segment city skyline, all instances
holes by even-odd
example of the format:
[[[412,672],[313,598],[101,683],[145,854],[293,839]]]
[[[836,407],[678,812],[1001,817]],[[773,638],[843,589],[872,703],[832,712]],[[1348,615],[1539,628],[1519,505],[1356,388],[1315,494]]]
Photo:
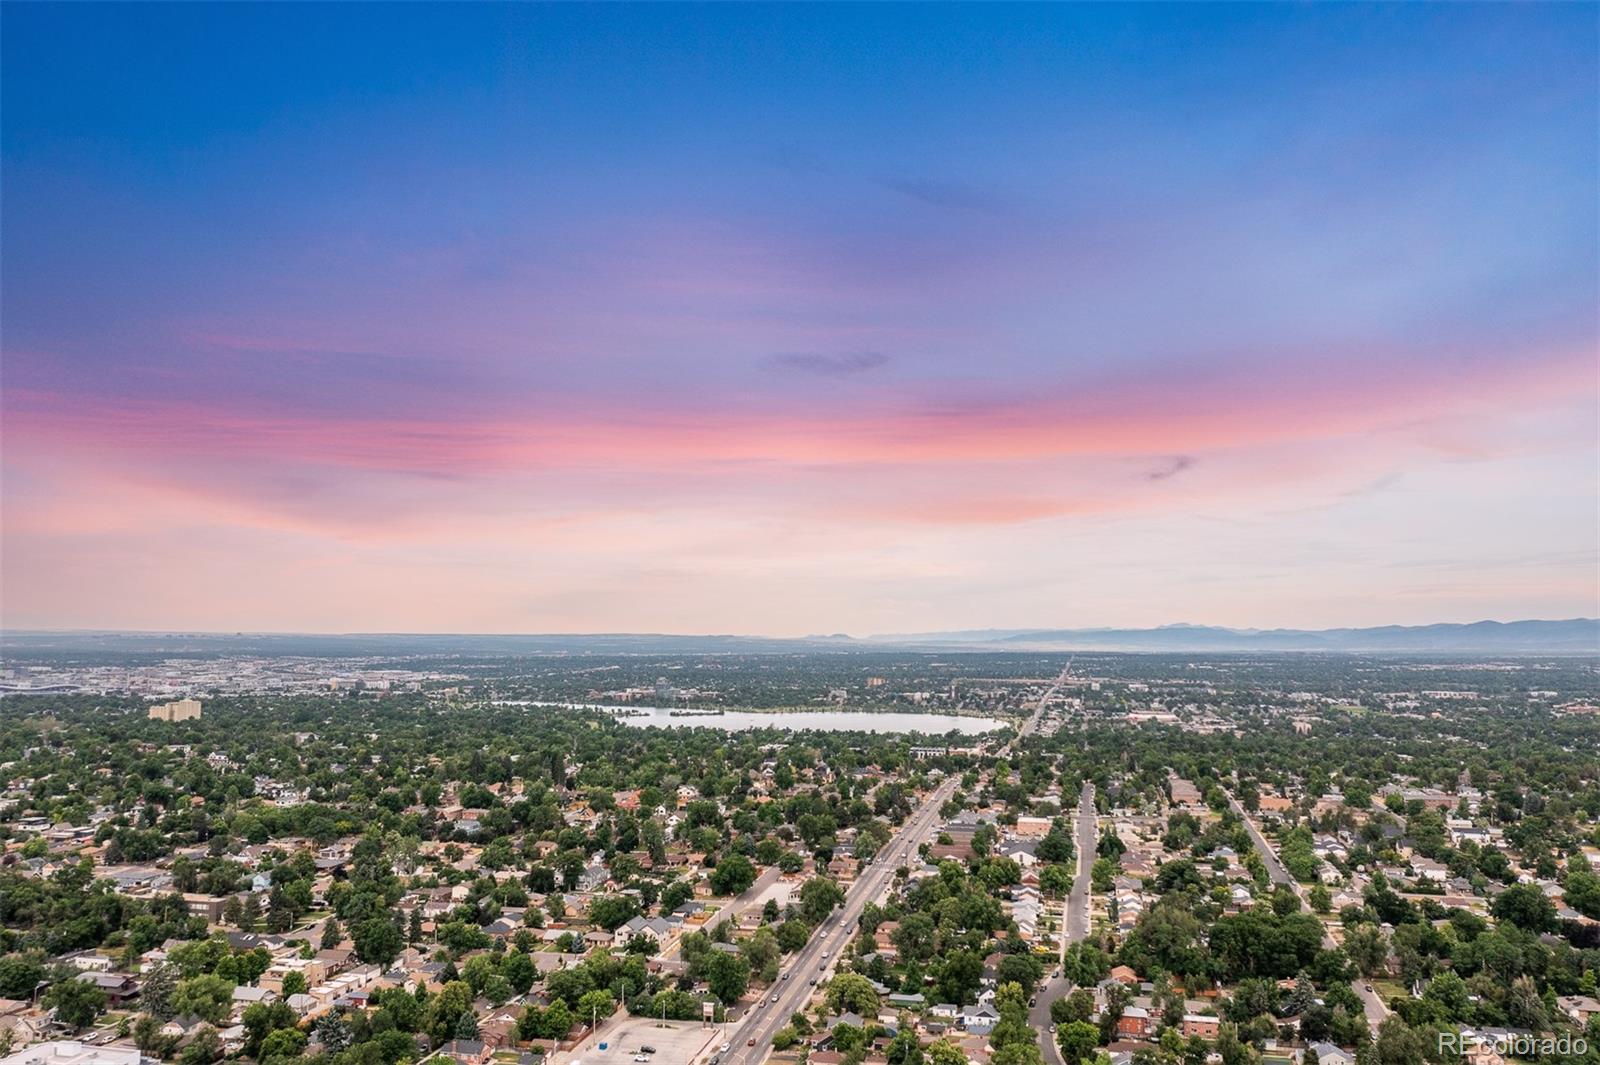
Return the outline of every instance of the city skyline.
[[[1594,6],[800,7],[10,5],[3,9],[3,606],[4,628],[392,632],[921,632],[950,629],[1202,624],[1304,628],[1597,616],[1597,78]]]

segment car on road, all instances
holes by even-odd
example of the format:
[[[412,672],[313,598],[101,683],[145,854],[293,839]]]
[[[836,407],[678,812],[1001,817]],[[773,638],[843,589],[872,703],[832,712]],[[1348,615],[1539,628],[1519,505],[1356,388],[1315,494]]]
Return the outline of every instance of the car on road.
[[[641,1053],[634,1055],[632,1060],[637,1063],[650,1061],[649,1056]]]
[[[782,979],[786,981],[790,978],[791,973],[782,973]]]
[[[752,1038],[747,1041],[747,1047],[751,1047],[755,1046],[756,1039]]]
[[[1373,992],[1372,984],[1368,983],[1363,985],[1364,990],[1367,992]]]
[[[776,993],[771,996],[770,1001],[771,1004],[777,1004],[779,997]]]
[[[730,1043],[723,1043],[720,1048],[720,1052],[726,1052],[730,1049],[731,1045]]]
[[[652,1045],[643,1045],[640,1049],[641,1053],[648,1054],[654,1054],[658,1051]]]

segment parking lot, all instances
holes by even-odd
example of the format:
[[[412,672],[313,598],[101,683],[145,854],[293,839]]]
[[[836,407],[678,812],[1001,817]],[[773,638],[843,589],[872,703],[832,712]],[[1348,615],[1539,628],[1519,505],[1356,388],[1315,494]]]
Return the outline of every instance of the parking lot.
[[[552,1060],[555,1065],[628,1065],[644,1044],[655,1048],[656,1053],[649,1055],[652,1065],[688,1065],[709,1048],[714,1050],[723,1039],[721,1026],[704,1027],[697,1021],[667,1021],[663,1027],[662,1022],[640,1017],[629,1017],[621,1023],[607,1030],[604,1039],[608,1044],[605,1050],[597,1050],[593,1040],[586,1041],[577,1051],[555,1055]]]

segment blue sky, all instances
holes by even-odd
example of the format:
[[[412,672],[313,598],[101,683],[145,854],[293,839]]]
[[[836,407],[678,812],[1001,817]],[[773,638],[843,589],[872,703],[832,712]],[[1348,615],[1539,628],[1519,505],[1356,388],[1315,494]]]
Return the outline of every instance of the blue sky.
[[[657,629],[780,632],[1166,621],[1308,625],[1593,613],[1596,603],[1596,5],[10,5],[1,8],[6,625],[477,630]]]

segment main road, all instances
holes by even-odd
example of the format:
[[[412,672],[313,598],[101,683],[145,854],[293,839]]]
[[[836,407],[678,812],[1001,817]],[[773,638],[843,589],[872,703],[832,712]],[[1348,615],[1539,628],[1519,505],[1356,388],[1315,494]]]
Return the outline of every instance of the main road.
[[[1064,968],[1066,948],[1072,943],[1084,941],[1088,934],[1092,878],[1091,873],[1098,836],[1094,784],[1086,781],[1082,788],[1076,816],[1077,873],[1068,900],[1058,964]],[[1070,993],[1074,987],[1064,972],[1058,977],[1050,973],[1039,987],[1030,1009],[1029,1022],[1040,1035],[1045,1060],[1052,1065],[1064,1065],[1059,1048],[1051,1034],[1050,1006],[1053,1001]]]
[[[844,905],[820,925],[808,943],[782,967],[779,981],[766,991],[766,997],[749,1008],[720,1050],[709,1057],[723,1065],[759,1065],[768,1055],[773,1035],[810,1001],[813,979],[820,984],[840,949],[847,946],[866,903],[879,897],[892,879],[896,867],[910,863],[922,841],[931,838],[940,818],[939,811],[955,791],[960,778],[953,776],[927,797],[847,892]],[[1084,785],[1088,812],[1087,844],[1079,846],[1080,868],[1073,898],[1081,896],[1080,939],[1087,929],[1088,868],[1092,861],[1095,828],[1092,785]],[[1021,739],[1036,732],[1049,703],[1070,676],[1071,660],[1041,698],[1032,717],[1007,746],[1014,752]],[[1084,804],[1080,802],[1080,836],[1084,836]]]
[[[1242,820],[1251,839],[1268,872],[1271,882],[1276,885],[1288,885],[1309,911],[1310,907],[1303,887],[1289,873],[1274,849],[1236,798],[1230,792],[1229,802],[1232,809]],[[1356,994],[1361,999],[1368,1024],[1375,1031],[1387,1018],[1390,1012],[1379,996],[1363,978],[1352,984]],[[1338,945],[1325,925],[1323,943],[1326,949],[1337,949]]]
[[[712,1056],[726,1065],[756,1065],[767,1057],[773,1035],[788,1022],[793,1013],[802,1011],[811,996],[813,978],[820,983],[824,972],[830,968],[838,952],[848,946],[865,904],[878,898],[890,883],[898,866],[911,864],[921,843],[931,838],[940,820],[940,810],[953,794],[960,779],[954,775],[929,795],[847,891],[844,903],[815,930],[809,942],[782,967],[780,980],[765,992],[765,997],[750,1008],[727,1040],[728,1050]]]
[[[1029,736],[1036,732],[1042,720],[1044,714],[1051,701],[1070,676],[1071,658],[1050,687],[1039,700],[1035,712],[1023,728],[1018,738]]]

